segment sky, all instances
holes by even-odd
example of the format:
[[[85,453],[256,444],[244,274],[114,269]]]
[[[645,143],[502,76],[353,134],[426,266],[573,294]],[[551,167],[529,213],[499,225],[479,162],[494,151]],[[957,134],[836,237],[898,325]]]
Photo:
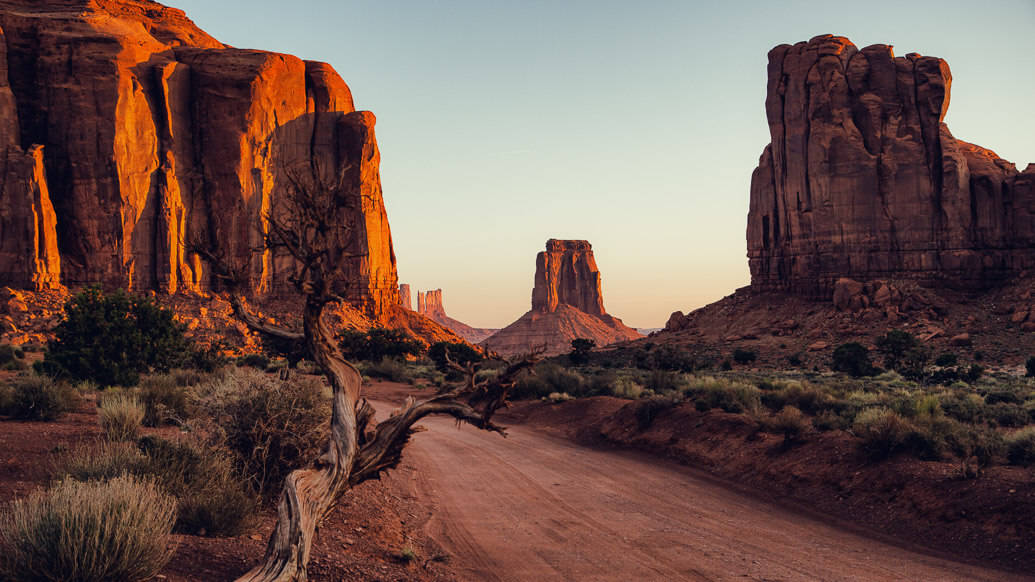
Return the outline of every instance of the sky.
[[[283,52],[332,64],[351,87],[357,108],[376,113],[382,183],[401,281],[418,290],[441,288],[447,314],[475,327],[504,327],[529,309],[536,255],[550,238],[590,240],[600,269],[606,310],[636,328],[662,327],[673,310],[689,311],[714,301],[749,283],[745,238],[750,176],[769,137],[764,111],[767,53],[772,47],[828,33],[849,37],[857,46],[892,44],[897,56],[913,52],[945,58],[954,74],[947,122],[955,137],[992,149],[1022,169],[1035,159],[1035,0],[939,0],[843,2],[766,1],[526,1],[169,0],[211,35],[229,45]]]

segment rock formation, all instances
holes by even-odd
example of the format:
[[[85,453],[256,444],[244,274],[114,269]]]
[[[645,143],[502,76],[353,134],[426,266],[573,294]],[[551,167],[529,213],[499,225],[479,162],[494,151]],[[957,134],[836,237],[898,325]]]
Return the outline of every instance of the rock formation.
[[[412,311],[411,294],[411,288],[409,284],[399,284],[399,304],[404,308]]]
[[[277,295],[287,290],[296,262],[284,253],[260,250],[267,212],[276,210],[289,171],[304,177],[347,167],[341,182],[354,217],[353,259],[344,267],[351,300],[374,318],[398,306],[398,291],[394,252],[381,192],[374,115],[355,111],[349,88],[329,65],[281,54],[227,47],[196,27],[182,12],[147,0],[0,0],[0,284],[26,288],[97,283],[140,291],[202,291],[217,287],[203,261],[185,251],[185,242],[203,241],[243,268],[252,295]]]
[[[604,310],[600,273],[596,265],[591,245],[586,241],[549,239],[546,244],[546,250],[537,254],[535,280],[532,295],[532,309],[516,321],[484,341],[483,346],[504,355],[520,354],[545,346],[547,356],[571,351],[570,341],[579,338],[591,339],[599,346],[643,337]]]
[[[913,54],[895,58],[890,45],[873,45],[860,50],[844,38],[826,35],[793,45],[780,45],[769,52],[766,110],[772,140],[763,153],[752,178],[747,238],[753,289],[777,289],[829,300],[835,282],[843,277],[859,280],[907,279],[962,288],[986,288],[1035,267],[1035,164],[1021,172],[989,150],[955,139],[943,121],[949,102],[951,75],[945,60]]]
[[[475,328],[448,316],[444,309],[441,289],[418,292],[418,313],[423,315],[451,330],[469,342],[478,343],[496,333],[499,329]]]

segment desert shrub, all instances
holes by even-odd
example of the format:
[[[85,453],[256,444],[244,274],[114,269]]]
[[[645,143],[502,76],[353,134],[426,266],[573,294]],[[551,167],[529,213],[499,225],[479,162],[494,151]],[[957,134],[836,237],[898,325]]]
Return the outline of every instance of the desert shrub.
[[[913,431],[909,423],[894,412],[886,408],[867,408],[856,416],[853,426],[853,432],[860,438],[863,450],[872,458],[876,460],[887,458],[903,448]]]
[[[643,379],[645,388],[653,391],[659,394],[676,391],[680,391],[686,387],[686,382],[683,374],[679,372],[660,369],[649,371]]]
[[[0,384],[0,415],[8,415],[12,413],[14,398],[14,388],[8,384]]]
[[[639,400],[634,404],[635,408],[634,412],[637,420],[637,426],[640,431],[644,431],[648,429],[662,412],[670,409],[676,406],[677,401],[671,398],[665,397],[654,397]]]
[[[979,421],[983,413],[985,406],[985,401],[980,395],[972,393],[957,393],[951,393],[943,394],[939,397],[942,410],[948,416],[962,422],[973,423]]]
[[[886,368],[901,371],[903,366],[903,361],[909,351],[918,347],[919,343],[917,339],[911,334],[902,330],[893,329],[878,338],[875,343],[878,351],[885,357],[884,363]]]
[[[792,367],[798,367],[802,366],[803,362],[801,353],[797,353],[786,356],[788,364]]]
[[[612,385],[612,393],[615,397],[631,399],[638,399],[644,394],[644,387],[630,377],[623,376],[617,378]]]
[[[1008,462],[1012,465],[1029,466],[1035,463],[1035,427],[1027,427],[1004,436],[1007,458]]]
[[[957,365],[958,359],[956,354],[947,352],[941,354],[935,359],[934,364],[940,367],[952,367]]]
[[[3,515],[0,530],[0,543],[5,555],[0,561],[0,578],[14,582],[34,582],[42,580],[70,580],[86,582],[136,582],[156,575],[172,555],[168,537],[174,521],[176,502],[152,484],[127,475],[102,482],[63,481],[48,493],[37,493],[24,500],[15,501],[9,511]]]
[[[800,410],[793,406],[786,406],[777,413],[767,418],[761,419],[761,426],[763,430],[783,435],[785,444],[797,441],[808,432],[811,425],[808,417]]]
[[[24,354],[22,350],[16,348],[8,344],[0,344],[0,365],[9,363],[15,360],[24,358]]]
[[[1026,372],[1026,377],[1035,377],[1035,356],[1032,356],[1027,359],[1025,364]]]
[[[190,358],[191,346],[183,334],[184,327],[176,322],[172,312],[157,305],[153,299],[129,295],[121,291],[106,295],[98,288],[89,288],[72,297],[64,307],[64,318],[54,330],[55,338],[48,345],[48,351],[40,367],[46,374],[78,380],[91,379],[103,386],[114,385],[132,386],[138,382],[140,374],[153,370],[164,371],[183,364]]]
[[[707,362],[698,359],[692,354],[679,346],[671,345],[659,345],[641,358],[641,368],[648,369],[655,369],[684,372],[691,372],[706,366]]]
[[[98,413],[99,422],[108,440],[115,441],[131,440],[135,439],[145,415],[145,407],[134,397],[123,394],[113,394],[113,395],[102,398]]]
[[[429,346],[428,353],[428,357],[435,363],[438,370],[444,372],[452,372],[447,363],[446,353],[452,361],[461,366],[465,366],[469,363],[482,361],[484,358],[480,352],[469,345],[465,343],[455,342],[438,342]]]
[[[78,407],[80,400],[79,394],[68,383],[41,376],[29,376],[15,379],[12,385],[8,414],[14,418],[26,420],[47,421],[54,420],[62,414],[73,410]]]
[[[188,354],[183,366],[187,368],[207,373],[212,373],[224,367],[229,364],[230,358],[224,355],[224,349],[222,345],[218,343],[213,343],[208,346],[192,349]]]
[[[567,393],[575,397],[583,396],[587,392],[586,388],[587,384],[584,377],[577,372],[562,367],[552,363],[542,363],[536,367],[536,373],[546,384],[550,386],[551,391]]]
[[[532,399],[537,399],[545,397],[550,394],[553,390],[547,382],[537,375],[531,374],[523,374],[515,383],[509,393],[511,398],[515,400]]]
[[[1024,407],[1017,404],[1003,402],[999,402],[990,406],[986,406],[985,413],[986,418],[999,426],[1008,427],[1021,427],[1029,424],[1031,418],[1028,411]]]
[[[344,355],[348,358],[375,362],[385,358],[402,358],[409,355],[417,356],[423,353],[423,345],[403,330],[380,328],[372,328],[366,331],[345,330],[338,335],[339,345]]]
[[[761,394],[761,402],[772,410],[779,410],[786,406],[792,406],[810,415],[815,415],[827,408],[835,407],[833,396],[821,388],[805,383],[788,383],[775,391],[767,391]]]
[[[689,380],[689,385],[684,392],[688,397],[693,399],[697,410],[702,411],[718,408],[730,413],[739,413],[756,410],[761,404],[760,391],[755,386],[711,377],[694,377]]]
[[[922,396],[914,401],[915,416],[937,418],[943,416],[943,411],[941,405],[941,400],[937,394],[928,394]]]
[[[595,345],[595,341],[591,339],[581,338],[571,339],[571,350],[568,355],[569,362],[574,365],[584,365],[588,363],[590,359],[590,354]]]
[[[364,374],[372,378],[379,378],[400,383],[408,383],[414,378],[413,374],[405,362],[394,358],[386,358],[366,365],[361,368]]]
[[[753,362],[757,360],[757,351],[742,349],[739,348],[734,350],[732,356],[735,363],[743,365]]]
[[[1002,456],[1006,450],[1005,441],[999,433],[986,427],[971,426],[960,423],[956,423],[952,430],[946,433],[946,442],[952,452],[963,461],[963,471],[965,476],[975,476],[985,468],[991,465],[996,458]],[[976,463],[976,467],[971,465],[972,460]]]
[[[870,360],[870,354],[866,347],[856,342],[849,342],[836,347],[832,355],[832,370],[846,373],[853,377],[873,376],[876,372]]]
[[[552,392],[546,396],[546,400],[552,403],[557,403],[569,401],[574,399],[573,396],[565,392]]]
[[[236,365],[239,366],[245,366],[265,371],[270,365],[270,360],[267,356],[259,354],[249,354],[238,358]]]
[[[161,489],[179,500],[175,531],[182,533],[213,536],[231,536],[241,534],[252,521],[256,510],[256,500],[233,469],[233,460],[224,452],[191,440],[173,442],[150,436],[141,439],[138,444],[126,442],[113,442],[98,446],[78,448],[59,462],[58,477],[80,480],[108,480],[123,474],[131,474],[143,479],[153,480]]]
[[[822,431],[843,430],[849,427],[851,423],[845,419],[845,417],[831,410],[823,410],[812,419],[813,426],[818,430]]]
[[[200,382],[201,376],[195,372],[187,371],[180,371],[175,373],[147,376],[142,378],[138,392],[138,397],[145,409],[145,416],[143,422],[144,426],[155,427],[168,423],[183,424],[191,415],[189,392],[187,386]]]
[[[1018,390],[1002,389],[989,390],[985,395],[985,404],[992,405],[1000,403],[1015,404],[1020,404],[1024,402],[1024,397]]]
[[[196,387],[199,397],[197,422],[203,423],[207,420],[217,426],[202,427],[213,434],[220,444],[234,455],[240,472],[263,497],[268,499],[278,492],[284,479],[292,470],[303,467],[319,455],[326,441],[329,428],[330,402],[321,378],[295,378],[288,383],[250,368],[240,368],[229,374]]]

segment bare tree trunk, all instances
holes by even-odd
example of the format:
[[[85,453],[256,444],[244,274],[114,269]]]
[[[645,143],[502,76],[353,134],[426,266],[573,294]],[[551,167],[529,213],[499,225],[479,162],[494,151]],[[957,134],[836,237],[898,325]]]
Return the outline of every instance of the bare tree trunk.
[[[237,580],[244,582],[303,582],[307,580],[307,566],[317,526],[332,509],[342,494],[350,488],[350,474],[358,449],[357,405],[362,379],[357,369],[345,360],[334,341],[334,336],[321,319],[323,306],[311,299],[306,302],[304,316],[305,338],[316,361],[324,371],[332,389],[332,411],[330,443],[314,468],[295,470],[287,477],[278,507],[278,521],[269,541],[263,563]]]

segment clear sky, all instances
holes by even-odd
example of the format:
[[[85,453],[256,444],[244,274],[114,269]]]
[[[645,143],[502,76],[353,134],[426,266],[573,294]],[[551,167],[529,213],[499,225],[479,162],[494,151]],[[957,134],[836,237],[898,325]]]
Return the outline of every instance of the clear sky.
[[[213,36],[236,47],[272,50],[331,63],[351,87],[358,108],[374,111],[382,157],[382,182],[402,281],[417,289],[443,288],[446,313],[473,326],[504,327],[529,309],[535,256],[549,238],[589,239],[602,273],[605,308],[634,327],[661,327],[673,310],[687,311],[718,299],[749,282],[745,241],[750,175],[769,136],[763,110],[768,49],[826,33],[848,36],[859,47],[877,43],[893,44],[897,56],[913,52],[946,58],[954,76],[948,124],[956,137],[988,147],[1023,169],[1035,155],[1035,0],[938,0],[841,2],[765,1],[525,1],[169,0]]]

